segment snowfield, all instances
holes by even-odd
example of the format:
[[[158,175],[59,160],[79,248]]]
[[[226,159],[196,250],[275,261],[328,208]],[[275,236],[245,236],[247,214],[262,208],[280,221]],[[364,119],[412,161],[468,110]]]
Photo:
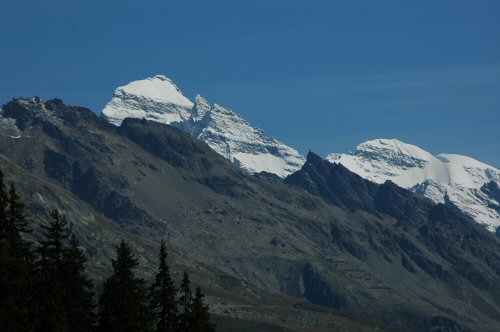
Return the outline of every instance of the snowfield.
[[[169,79],[162,75],[158,75],[147,79],[133,82],[116,89],[114,96],[102,111],[102,116],[112,124],[119,125],[127,117],[151,120],[171,125],[189,133],[207,143],[211,148],[249,173],[268,172],[276,174],[281,177],[285,177],[299,169],[305,163],[305,158],[294,149],[267,135],[260,129],[252,126],[235,112],[216,104],[212,105],[205,99],[198,95],[193,103],[183,95],[179,88]]]
[[[335,153],[330,154],[325,158],[332,163],[339,163],[355,173],[374,182],[381,183],[390,180],[400,186],[411,190],[416,193],[429,198],[437,203],[451,202],[467,214],[493,231],[500,226],[499,202],[485,189],[485,185],[492,182],[500,187],[500,171],[493,167],[466,156],[451,154],[441,154],[434,156],[428,152],[416,146],[393,139],[376,139],[359,144],[354,152],[341,154]]]

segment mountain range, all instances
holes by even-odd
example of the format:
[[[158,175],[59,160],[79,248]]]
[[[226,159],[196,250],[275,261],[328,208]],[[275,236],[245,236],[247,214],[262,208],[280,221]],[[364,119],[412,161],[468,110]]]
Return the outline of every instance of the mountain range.
[[[98,282],[109,272],[114,249],[123,238],[130,242],[141,263],[140,275],[149,280],[156,266],[156,251],[160,240],[166,240],[175,277],[187,270],[195,283],[202,286],[220,331],[434,331],[498,331],[500,324],[500,239],[449,201],[437,203],[399,185],[390,179],[371,181],[351,170],[342,163],[327,161],[311,151],[294,172],[291,162],[279,173],[249,168],[258,163],[242,163],[212,147],[209,137],[222,137],[232,153],[244,152],[254,157],[251,143],[267,148],[262,154],[285,158],[264,141],[283,144],[262,134],[262,141],[237,143],[241,137],[217,131],[233,124],[243,123],[241,130],[256,130],[234,113],[198,97],[192,105],[181,98],[179,90],[165,77],[156,77],[146,81],[162,87],[165,83],[173,94],[177,93],[176,103],[158,102],[152,115],[145,107],[143,115],[120,117],[120,95],[131,92],[117,92],[102,117],[83,107],[65,105],[60,99],[17,98],[2,106],[0,122],[0,168],[5,172],[7,181],[15,184],[24,200],[34,229],[32,237],[38,237],[40,226],[48,222],[50,209],[59,208],[67,217],[72,231],[78,236],[89,259],[89,270]],[[150,100],[137,95],[123,100],[131,113],[141,113],[133,107],[144,107]],[[494,193],[495,187],[485,180],[479,187]],[[227,116],[243,121],[228,121]],[[135,92],[143,90],[133,85]]]
[[[300,169],[306,160],[296,150],[267,135],[260,129],[253,127],[239,115],[232,111],[216,104],[212,106],[201,96],[196,96],[194,103],[185,97],[177,86],[169,79],[161,75],[133,82],[116,89],[113,97],[102,111],[103,117],[117,126],[126,118],[143,118],[171,125],[187,132],[204,141],[215,151],[249,173],[268,172],[283,178]],[[427,197],[436,203],[452,204],[493,232],[500,231],[500,170],[468,157],[454,154],[442,154],[434,156],[418,147],[393,139],[377,139],[359,144],[354,152],[341,154],[331,153],[325,158],[330,162],[342,164],[350,170],[366,179],[379,183],[389,180],[420,195]]]

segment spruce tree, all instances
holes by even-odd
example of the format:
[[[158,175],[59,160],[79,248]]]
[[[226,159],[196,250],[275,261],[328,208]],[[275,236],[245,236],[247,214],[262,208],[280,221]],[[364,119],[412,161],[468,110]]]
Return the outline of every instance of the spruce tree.
[[[144,281],[134,275],[134,270],[138,265],[137,259],[133,255],[128,245],[123,240],[117,250],[117,255],[116,259],[112,261],[113,273],[104,283],[104,289],[99,301],[100,308],[99,321],[99,331],[132,332],[139,332],[152,331],[153,324],[150,311],[146,301],[146,294],[144,286]]]
[[[37,294],[38,315],[39,319],[38,326],[38,331],[58,331],[65,332],[69,330],[69,324],[67,312],[66,295],[66,285],[63,274],[63,263],[65,251],[65,242],[69,236],[67,228],[67,222],[65,217],[61,215],[59,211],[55,210],[51,214],[52,220],[48,226],[41,226],[45,240],[40,241],[41,246],[39,249],[40,258],[38,264],[40,283]]]
[[[0,172],[0,294],[0,330],[4,331],[22,331],[31,330],[33,326],[30,316],[32,312],[32,301],[35,277],[33,261],[33,256],[30,243],[23,239],[23,234],[28,233],[28,222],[24,212],[24,205],[21,203],[14,186],[11,186],[8,196],[5,190],[5,185],[3,182],[3,173]]]
[[[159,257],[159,267],[153,284],[150,291],[150,306],[156,326],[156,332],[173,332],[177,331],[177,290],[170,275],[169,267],[167,263],[167,251],[164,241],[161,242]]]
[[[8,275],[7,260],[7,241],[5,229],[6,229],[6,214],[8,198],[5,190],[4,175],[0,169],[0,330],[7,330],[8,324],[8,317],[7,313],[9,308],[7,292],[9,285],[10,278]]]
[[[31,233],[28,227],[28,221],[25,215],[24,209],[24,205],[21,201],[13,185],[11,185],[8,198],[8,207],[5,216],[6,220],[5,231],[9,253],[8,254],[13,257],[30,261],[32,259],[32,255],[30,249],[31,244],[23,239],[23,234]]]
[[[200,286],[196,288],[195,296],[192,302],[191,307],[192,318],[191,319],[191,325],[190,332],[215,332],[215,324],[212,324],[208,308],[203,302],[203,298],[204,296],[201,292]]]
[[[96,308],[94,298],[93,284],[89,278],[85,270],[86,258],[79,246],[75,236],[72,234],[69,247],[63,252],[62,269],[62,282],[64,286],[64,297],[66,305],[66,318],[68,327],[68,331],[75,332],[81,332],[92,331],[95,325],[96,318],[94,312]]]
[[[75,236],[71,234],[71,238],[68,242],[70,235],[66,218],[59,211],[55,210],[51,213],[52,219],[48,226],[42,226],[44,238],[39,249],[41,258],[38,262],[39,270],[39,283],[37,300],[39,321],[38,330],[43,331],[86,332],[94,330],[95,320],[95,307],[93,286],[85,270],[86,258],[79,247]]]
[[[0,241],[5,241],[6,214],[8,205],[8,197],[4,181],[4,174],[0,169]]]
[[[190,331],[192,316],[191,306],[192,300],[192,294],[190,288],[190,282],[188,274],[184,271],[183,278],[181,283],[179,300],[178,302],[181,312],[178,318],[179,324],[179,331],[186,332]]]

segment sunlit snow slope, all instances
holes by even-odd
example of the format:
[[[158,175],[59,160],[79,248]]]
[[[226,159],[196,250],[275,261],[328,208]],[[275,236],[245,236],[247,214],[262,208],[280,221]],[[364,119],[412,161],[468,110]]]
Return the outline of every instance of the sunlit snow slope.
[[[354,152],[342,154],[332,153],[325,158],[329,161],[335,163],[340,163],[352,171],[365,178],[380,183],[389,180],[399,185],[440,203],[451,202],[478,222],[483,224],[493,231],[500,227],[500,170],[465,156],[452,154],[441,154],[434,156],[418,147],[393,139],[376,139],[359,144]]]
[[[212,106],[202,96],[197,96],[194,104],[186,98],[173,82],[164,76],[158,75],[147,79],[132,82],[125,86],[117,88],[113,97],[103,110],[102,115],[110,122],[119,126],[125,117],[142,118],[172,125],[179,128],[206,142],[213,150],[232,161],[243,169],[251,173],[256,173],[264,171],[284,177],[299,169],[306,160],[294,149],[267,135],[260,129],[253,127],[239,115],[228,109],[216,104]]]
[[[112,99],[105,107],[102,111],[102,115],[110,122],[116,125],[120,125],[123,120],[128,117],[133,118],[144,118],[165,123],[170,123],[174,121],[183,121],[189,118],[193,104],[190,100],[183,96],[183,94],[171,80],[162,75],[158,75],[153,77],[138,81],[134,81],[126,85],[117,88]]]

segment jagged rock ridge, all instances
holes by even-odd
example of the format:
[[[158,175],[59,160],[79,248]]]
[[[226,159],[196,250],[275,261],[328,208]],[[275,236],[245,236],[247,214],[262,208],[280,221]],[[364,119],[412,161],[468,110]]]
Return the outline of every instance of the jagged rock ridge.
[[[250,173],[268,172],[284,177],[299,169],[304,162],[304,158],[294,149],[267,135],[260,129],[252,126],[235,112],[216,104],[212,106],[201,96],[197,96],[194,104],[186,98],[173,82],[161,75],[142,80],[132,82],[125,86],[117,88],[113,97],[102,111],[103,117],[113,124],[118,125],[126,118],[143,118],[171,125],[187,132],[204,141],[219,154],[230,160],[241,168]]]
[[[380,183],[390,180],[400,186],[430,199],[436,203],[444,203],[454,205],[478,222],[484,225],[491,231],[495,231],[500,225],[500,199],[495,194],[495,189],[500,185],[500,170],[468,157],[454,154],[441,154],[434,156],[418,147],[393,139],[376,139],[359,144],[354,152],[340,154],[332,153],[325,158],[332,163],[340,163],[353,172],[369,180]]]

